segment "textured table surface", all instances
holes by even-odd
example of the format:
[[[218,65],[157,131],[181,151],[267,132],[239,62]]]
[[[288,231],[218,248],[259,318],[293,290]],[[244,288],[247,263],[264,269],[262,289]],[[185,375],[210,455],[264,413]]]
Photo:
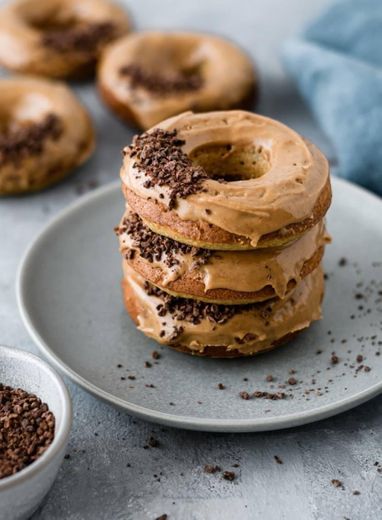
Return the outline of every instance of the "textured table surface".
[[[170,519],[221,519],[308,520],[329,519],[374,520],[382,517],[382,477],[374,463],[382,460],[382,396],[339,417],[296,429],[271,433],[230,435],[199,433],[163,428],[132,418],[97,400],[67,381],[73,398],[74,422],[67,458],[49,495],[34,516],[34,520],[63,519],[153,519],[166,512]],[[332,158],[332,151],[300,100],[294,88],[284,75],[279,60],[281,41],[295,33],[325,5],[328,1],[276,0],[198,0],[179,2],[171,0],[131,0],[128,5],[138,28],[187,28],[218,32],[234,39],[253,55],[261,75],[261,101],[258,111],[281,119],[315,141]],[[92,112],[98,131],[98,148],[92,160],[75,175],[59,186],[42,194],[26,198],[2,200],[0,206],[0,343],[38,352],[20,320],[15,297],[15,282],[18,263],[28,243],[55,214],[85,192],[117,178],[120,161],[120,151],[133,134],[102,107],[92,85],[74,87]],[[236,479],[233,483],[202,472],[205,463],[217,464],[228,471],[235,464]],[[152,433],[160,442],[159,448],[143,449]],[[330,483],[332,479],[342,480],[345,489],[337,488]],[[280,456],[284,464],[276,464],[274,455]]]

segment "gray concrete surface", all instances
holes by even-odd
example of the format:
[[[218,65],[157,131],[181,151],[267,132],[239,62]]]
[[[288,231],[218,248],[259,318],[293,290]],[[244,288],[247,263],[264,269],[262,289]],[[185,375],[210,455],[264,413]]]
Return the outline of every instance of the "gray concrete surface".
[[[372,520],[382,518],[381,475],[374,463],[382,460],[382,397],[341,416],[302,428],[272,433],[231,435],[198,433],[163,428],[134,419],[95,399],[68,381],[74,404],[74,425],[68,450],[69,458],[65,460],[55,484],[44,503],[34,516],[34,520],[66,519],[75,520],[153,519],[166,512],[169,519],[200,520],[208,519],[319,520],[333,519]],[[234,39],[252,54],[261,75],[261,97],[260,112],[279,118],[314,140],[333,158],[332,150],[304,107],[290,81],[284,76],[279,60],[279,49],[282,41],[297,31],[327,4],[327,0],[240,0],[233,2],[226,0],[161,0],[133,0],[126,2],[138,28],[187,28],[219,32]],[[100,103],[92,85],[74,87],[93,114],[98,131],[98,147],[94,158],[80,171],[61,185],[44,193],[26,198],[1,200],[0,208],[0,343],[37,351],[22,324],[17,310],[14,286],[18,263],[28,243],[54,214],[84,193],[117,177],[120,160],[120,150],[131,138],[132,132],[114,119]],[[237,463],[237,479],[233,482],[223,481],[219,475],[206,475],[202,470],[204,463],[217,464],[227,470]],[[143,449],[147,439],[152,433],[160,440],[160,448]],[[331,483],[332,478],[342,480],[345,489],[335,488]],[[274,454],[283,459],[283,464],[276,464]]]

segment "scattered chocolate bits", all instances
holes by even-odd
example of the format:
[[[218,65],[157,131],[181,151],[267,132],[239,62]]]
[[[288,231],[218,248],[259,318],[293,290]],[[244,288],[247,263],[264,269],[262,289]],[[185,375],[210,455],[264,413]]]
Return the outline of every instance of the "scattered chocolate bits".
[[[362,493],[358,490],[355,490],[351,493],[356,496],[357,496],[361,494]]]
[[[0,135],[0,166],[10,162],[18,166],[24,158],[41,154],[43,151],[45,141],[49,139],[55,141],[59,139],[63,131],[61,120],[55,114],[48,114],[41,122],[26,122],[9,129]]]
[[[111,40],[115,34],[115,26],[109,22],[97,23],[83,24],[67,28],[45,31],[42,37],[42,41],[43,45],[61,53],[65,53],[74,51],[83,53],[87,53],[95,56],[99,50],[99,46]]]
[[[155,360],[161,359],[159,358],[161,357],[160,354],[156,351],[154,350],[151,355],[153,356],[151,357]]]
[[[331,363],[331,364],[335,365],[339,363],[339,357],[334,353],[333,352],[330,359]]]
[[[236,473],[232,471],[224,471],[222,476],[224,480],[233,481],[236,477]]]
[[[168,519],[168,515],[167,514],[163,514],[161,515],[154,520],[166,520]]]
[[[186,154],[181,150],[185,142],[177,138],[177,134],[176,130],[170,132],[160,129],[156,129],[151,132],[146,132],[140,135],[134,137],[132,145],[124,149],[124,153],[136,158],[136,167],[139,172],[143,172],[148,179],[144,182],[144,187],[148,189],[156,186],[167,187],[169,190],[169,198],[168,205],[169,209],[175,208],[178,197],[185,198],[191,195],[202,191],[204,181],[209,178],[204,169],[199,166],[195,166]]]
[[[203,469],[204,472],[210,474],[214,474],[220,471],[222,471],[221,470],[220,466],[216,465],[208,464],[206,464]]]
[[[220,383],[218,385],[218,389],[223,390],[226,388],[224,384]]]
[[[274,378],[272,374],[270,374],[266,376],[265,380],[268,382],[273,382]]]
[[[258,391],[255,391],[251,394],[245,391],[240,392],[240,397],[245,400],[248,400],[253,398],[258,399],[262,399],[279,400],[284,399],[287,397],[286,393],[282,392],[272,392],[262,391],[256,390]]]
[[[281,465],[282,463],[283,465],[283,462],[281,458],[277,455],[274,455],[274,459],[276,463]]]
[[[285,393],[283,392],[270,392],[256,391],[252,394],[254,398],[258,398],[274,400],[281,400],[286,398],[287,397]]]
[[[156,448],[160,446],[160,444],[158,440],[153,436],[150,436],[147,443],[150,448]]]
[[[347,260],[345,257],[343,257],[339,260],[338,265],[341,267],[345,267],[343,266],[347,265],[348,261]]]
[[[41,456],[53,441],[55,429],[55,419],[53,414],[49,411],[48,406],[35,395],[18,388],[14,389],[0,383],[0,479],[14,474],[26,467]]]
[[[337,479],[332,479],[331,482],[332,485],[337,488],[344,489],[344,485],[343,485],[342,481],[341,481]]]
[[[181,71],[168,72],[167,74],[161,73],[155,73],[149,70],[144,69],[140,65],[132,63],[128,65],[121,67],[119,71],[120,75],[129,78],[131,88],[134,89],[140,87],[156,95],[164,96],[172,94],[198,90],[203,85],[203,80],[200,74],[196,72]]]
[[[206,264],[212,254],[212,251],[183,244],[172,239],[155,233],[148,228],[136,214],[131,214],[125,218],[121,226],[116,228],[117,235],[127,233],[133,243],[133,247],[129,248],[125,256],[127,260],[134,260],[137,250],[140,256],[151,263],[155,261],[162,261],[170,268],[180,264],[179,255],[191,255],[194,261],[195,267]]]
[[[207,319],[213,323],[224,324],[237,314],[250,310],[254,308],[258,308],[261,314],[268,312],[269,302],[263,302],[250,304],[234,305],[229,305],[210,303],[197,300],[173,296],[146,281],[144,284],[144,289],[149,296],[154,296],[161,299],[161,303],[158,304],[156,308],[159,316],[163,317],[168,314],[174,319],[180,321],[185,321],[195,325],[199,324],[202,320]],[[179,335],[183,333],[183,327],[176,327],[171,338],[172,341],[176,340]],[[242,338],[242,343],[250,341],[254,338],[254,334],[248,333]]]
[[[289,378],[287,382],[288,382],[288,384],[293,386],[297,384],[297,382],[298,382],[296,378],[292,376],[292,377]]]

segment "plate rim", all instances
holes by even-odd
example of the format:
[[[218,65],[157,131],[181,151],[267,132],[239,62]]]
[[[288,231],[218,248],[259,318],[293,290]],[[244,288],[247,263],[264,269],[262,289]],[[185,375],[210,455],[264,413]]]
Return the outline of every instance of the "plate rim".
[[[248,419],[216,419],[188,416],[181,416],[158,411],[137,404],[131,403],[104,390],[82,376],[61,360],[51,347],[43,340],[34,324],[25,301],[26,284],[29,263],[42,241],[51,231],[75,211],[99,198],[103,197],[119,188],[121,181],[114,181],[99,188],[88,194],[82,196],[62,210],[58,212],[35,237],[25,250],[18,267],[16,279],[16,295],[18,308],[24,325],[40,352],[60,371],[75,383],[89,393],[112,405],[124,410],[138,418],[172,427],[193,430],[216,432],[249,432],[278,430],[307,424],[333,416],[346,411],[363,403],[382,393],[382,380],[366,389],[352,396],[322,406],[318,406],[308,411],[290,413],[276,418],[267,417]],[[367,190],[344,179],[332,176],[332,183],[341,185],[365,196],[382,205],[382,199]]]

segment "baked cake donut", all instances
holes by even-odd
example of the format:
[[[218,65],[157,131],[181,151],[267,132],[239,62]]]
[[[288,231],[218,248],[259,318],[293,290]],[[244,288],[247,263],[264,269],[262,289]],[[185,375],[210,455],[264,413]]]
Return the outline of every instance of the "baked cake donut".
[[[133,140],[133,144],[125,149],[121,175],[124,194],[130,206],[154,232],[199,248],[223,250],[236,250],[282,246],[298,238],[322,220],[331,202],[331,192],[328,163],[325,157],[314,145],[280,122],[252,113],[236,110],[196,114],[188,112],[169,119]]]
[[[87,112],[66,85],[54,81],[17,77],[18,78],[0,80],[0,195],[12,195],[40,190],[54,184],[68,175],[73,169],[81,164],[89,157],[94,147],[94,133],[91,121]]]
[[[169,117],[188,110],[199,112],[237,108],[248,108],[253,103],[257,87],[257,81],[252,63],[243,51],[230,42],[220,37],[199,33],[142,32],[125,37],[110,45],[103,55],[98,71],[98,88],[105,102],[123,119],[141,128],[146,129]]]
[[[141,331],[158,342],[184,352],[202,356],[215,357],[228,357],[251,356],[272,349],[290,339],[293,335],[309,326],[311,322],[321,318],[321,303],[323,295],[323,275],[321,267],[302,280],[294,290],[284,299],[274,299],[266,302],[242,306],[226,306],[176,298],[151,285],[132,269],[126,266],[123,282],[124,301],[128,312]]]
[[[0,10],[0,64],[13,71],[56,78],[83,78],[92,73],[101,52],[109,42],[127,33],[130,26],[128,16],[119,6],[107,0],[37,0],[15,0]]]
[[[156,234],[147,227],[138,216],[127,210],[116,232],[119,238],[120,248],[125,263],[153,285],[173,295],[208,302],[231,305],[258,302],[276,297],[283,298],[304,278],[318,267],[322,258],[325,244],[328,240],[322,221],[287,248],[266,249],[243,251],[215,251],[197,248],[181,243],[169,238]]]

